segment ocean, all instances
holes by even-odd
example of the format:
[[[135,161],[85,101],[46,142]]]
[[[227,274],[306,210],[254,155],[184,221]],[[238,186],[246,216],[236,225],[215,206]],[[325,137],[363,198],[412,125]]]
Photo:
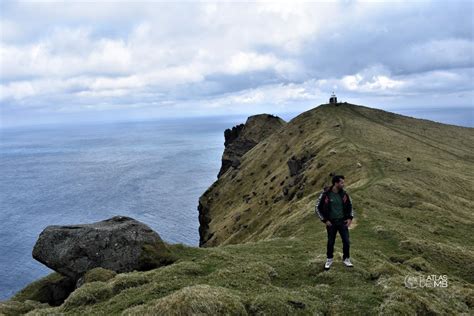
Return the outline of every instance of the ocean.
[[[459,107],[453,106],[448,108],[446,107],[442,108],[426,107],[414,108],[392,109],[386,110],[388,111],[408,116],[430,120],[446,124],[449,124],[466,127],[474,127],[474,104],[470,107]]]
[[[40,232],[48,225],[65,225],[96,222],[117,215],[130,216],[147,224],[169,243],[181,243],[197,247],[199,242],[197,205],[199,197],[216,179],[221,163],[221,156],[224,149],[224,130],[245,121],[247,116],[234,116],[160,120],[152,121],[39,126],[0,129],[0,224],[0,300],[5,300],[29,283],[51,273],[50,269],[33,259],[31,253]],[[391,112],[463,126],[473,127],[472,109],[444,110],[422,110],[410,109]],[[279,115],[287,121],[297,114]]]
[[[40,232],[48,225],[63,225],[95,222],[117,215],[129,216],[145,223],[160,234],[165,241],[197,246],[199,242],[197,205],[199,197],[217,178],[224,146],[224,130],[245,121],[246,117],[234,117],[204,118],[94,124],[46,126],[30,128],[10,128],[1,130],[0,191],[0,300],[7,299],[27,284],[54,271],[32,258],[31,252]]]

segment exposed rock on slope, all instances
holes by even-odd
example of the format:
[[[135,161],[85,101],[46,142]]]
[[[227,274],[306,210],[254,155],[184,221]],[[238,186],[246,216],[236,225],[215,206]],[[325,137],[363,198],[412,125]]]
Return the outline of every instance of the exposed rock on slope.
[[[147,270],[168,264],[173,262],[173,256],[158,234],[146,225],[129,217],[116,216],[109,219],[95,223],[70,226],[48,226],[41,233],[33,249],[33,257],[37,260],[63,275],[76,281],[88,271],[94,268],[100,267],[118,272],[127,272],[135,270]]]
[[[64,301],[75,289],[76,285],[73,279],[62,275],[56,272],[53,273],[30,284],[25,288],[18,292],[13,298],[16,301],[35,301],[40,303],[44,303],[48,306],[60,306]],[[2,315],[2,310],[0,306],[0,315]],[[11,313],[15,315],[19,313]]]

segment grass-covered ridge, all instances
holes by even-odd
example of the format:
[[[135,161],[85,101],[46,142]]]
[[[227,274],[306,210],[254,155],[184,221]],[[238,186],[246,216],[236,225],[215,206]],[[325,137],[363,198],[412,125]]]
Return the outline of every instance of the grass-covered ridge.
[[[296,117],[283,128],[262,141],[245,154],[238,169],[229,169],[206,192],[200,200],[213,200],[207,205],[212,219],[208,227],[214,233],[205,248],[189,247],[179,244],[169,246],[178,259],[174,264],[145,272],[115,274],[98,269],[90,274],[85,283],[71,294],[61,306],[51,307],[33,300],[42,284],[59,278],[54,275],[30,285],[11,300],[0,305],[0,314],[68,314],[179,315],[198,314],[265,315],[414,314],[470,314],[474,305],[474,238],[471,232],[473,225],[474,129],[442,124],[349,104],[319,106]],[[339,259],[342,255],[340,237],[336,238],[335,261],[330,271],[324,271],[326,232],[323,225],[314,214],[314,203],[320,189],[328,181],[330,172],[346,175],[346,188],[353,200],[356,218],[350,230],[352,269],[345,268]],[[449,288],[406,288],[403,281],[407,275],[447,274]],[[295,174],[290,175],[287,161],[296,159],[301,167]]]

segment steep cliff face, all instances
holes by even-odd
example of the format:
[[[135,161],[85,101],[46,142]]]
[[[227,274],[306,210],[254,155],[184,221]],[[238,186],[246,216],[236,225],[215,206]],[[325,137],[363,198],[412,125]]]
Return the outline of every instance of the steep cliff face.
[[[260,142],[284,126],[287,123],[279,117],[267,114],[261,114],[248,117],[245,124],[240,124],[224,131],[225,141],[224,145],[225,147],[223,155],[221,168],[218,174],[218,179],[230,169],[235,170],[239,169],[240,163],[242,156],[254,147]],[[212,202],[213,196],[208,194],[209,190],[200,197],[198,208],[200,225],[199,229],[200,239],[200,246],[204,243],[213,236],[208,232],[208,225],[210,221],[208,204]]]
[[[260,114],[258,115],[250,116],[247,120],[245,124],[240,124],[230,129],[226,129],[224,133],[225,139],[225,149],[222,158],[222,163],[221,168],[218,174],[218,178],[221,176],[231,167],[237,168],[240,164],[240,158],[257,144],[261,141],[286,124],[284,120],[276,116],[265,114]]]

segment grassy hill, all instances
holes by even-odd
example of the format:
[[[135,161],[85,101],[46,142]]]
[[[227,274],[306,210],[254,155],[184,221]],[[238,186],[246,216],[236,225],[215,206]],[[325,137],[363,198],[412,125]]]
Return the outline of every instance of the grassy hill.
[[[177,263],[150,271],[118,274],[114,276],[93,279],[72,293],[61,306],[53,307],[35,301],[44,285],[59,276],[53,274],[30,285],[12,299],[0,305],[0,313],[9,314],[27,313],[31,315],[58,313],[74,314],[173,315],[203,314],[260,315],[300,315],[446,314],[471,314],[474,306],[474,216],[472,212],[474,208],[474,129],[417,119],[363,106],[343,103],[337,106],[324,104],[301,114],[259,142],[240,158],[240,164],[226,170],[200,199],[201,210],[207,212],[206,232],[199,248],[177,244],[169,246],[179,258]],[[324,271],[326,231],[314,212],[316,198],[323,186],[329,184],[331,172],[345,175],[346,189],[352,198],[355,218],[350,229],[352,268],[346,268],[338,259],[342,257],[341,237],[336,238],[335,261],[330,271]],[[404,281],[407,276],[425,277],[431,275],[448,275],[448,288],[406,288]]]

